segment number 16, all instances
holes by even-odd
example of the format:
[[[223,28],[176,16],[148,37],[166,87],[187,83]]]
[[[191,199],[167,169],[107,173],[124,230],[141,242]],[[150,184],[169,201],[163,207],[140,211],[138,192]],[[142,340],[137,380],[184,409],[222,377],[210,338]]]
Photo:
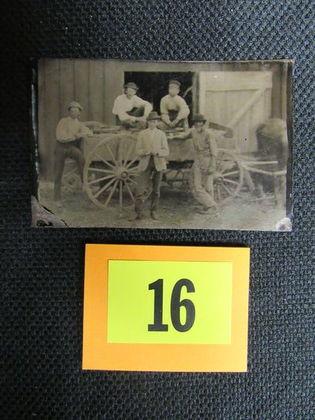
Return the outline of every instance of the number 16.
[[[195,292],[195,288],[193,282],[187,279],[179,279],[174,286],[172,291],[170,308],[172,324],[177,331],[182,332],[188,331],[193,326],[195,319],[195,307],[192,301],[188,299],[180,300],[180,296],[182,287],[186,287],[187,292],[190,293]],[[159,279],[154,282],[149,284],[148,289],[154,291],[154,323],[148,325],[148,331],[168,331],[168,325],[163,323],[163,279]],[[186,320],[182,325],[180,318],[180,308],[182,305],[186,311]]]

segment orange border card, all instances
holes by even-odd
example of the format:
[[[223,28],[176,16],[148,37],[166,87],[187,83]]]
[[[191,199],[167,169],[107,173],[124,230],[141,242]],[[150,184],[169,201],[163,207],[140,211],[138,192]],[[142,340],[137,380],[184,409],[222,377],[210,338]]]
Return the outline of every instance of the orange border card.
[[[83,353],[82,368],[88,370],[165,371],[188,372],[247,372],[248,304],[250,249],[245,247],[214,247],[86,244],[85,256],[83,343]]]

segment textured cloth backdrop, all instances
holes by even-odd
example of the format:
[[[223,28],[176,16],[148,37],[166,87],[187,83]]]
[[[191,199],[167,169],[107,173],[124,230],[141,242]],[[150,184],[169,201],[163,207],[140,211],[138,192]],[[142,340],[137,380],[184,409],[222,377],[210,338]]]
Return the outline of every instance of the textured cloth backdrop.
[[[312,108],[311,97],[313,77],[312,70],[312,2],[307,0],[177,1],[130,0],[126,1],[66,0],[1,0],[1,78],[0,83],[1,177],[1,325],[1,418],[23,418],[194,418],[233,419],[313,418],[310,387],[312,382],[311,245],[311,188]],[[53,230],[31,229],[30,197],[32,189],[30,163],[30,56],[183,60],[222,60],[294,58],[294,229],[294,233],[272,233],[221,231],[169,231],[85,229]],[[84,243],[89,242],[113,242],[185,244],[246,244],[252,248],[249,328],[248,374],[194,374],[99,372],[81,372],[81,363]]]

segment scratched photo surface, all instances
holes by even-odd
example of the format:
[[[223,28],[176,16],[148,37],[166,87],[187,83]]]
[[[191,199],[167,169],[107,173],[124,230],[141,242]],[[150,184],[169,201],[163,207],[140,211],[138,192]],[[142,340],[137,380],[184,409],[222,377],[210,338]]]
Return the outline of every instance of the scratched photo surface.
[[[36,66],[36,78],[33,85],[33,113],[35,190],[32,199],[32,225],[36,227],[99,227],[187,229],[219,229],[277,231],[290,231],[292,210],[291,195],[292,138],[291,89],[292,62],[288,60],[276,61],[220,62],[171,62],[71,59],[41,59]]]

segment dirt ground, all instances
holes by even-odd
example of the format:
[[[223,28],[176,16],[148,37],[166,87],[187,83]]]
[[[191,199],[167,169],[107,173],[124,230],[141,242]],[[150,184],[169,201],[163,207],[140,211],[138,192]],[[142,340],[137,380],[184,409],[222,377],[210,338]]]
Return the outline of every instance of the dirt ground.
[[[63,191],[62,207],[57,207],[53,199],[53,183],[41,182],[39,190],[39,202],[65,222],[70,227],[109,227],[132,228],[207,229],[238,230],[275,230],[276,223],[285,216],[285,209],[275,208],[274,201],[272,195],[266,195],[264,199],[256,199],[247,192],[243,192],[237,197],[222,206],[217,213],[213,212],[205,215],[197,212],[200,207],[189,192],[173,190],[166,186],[162,187],[160,205],[158,213],[159,220],[155,221],[150,218],[149,203],[147,203],[146,218],[140,221],[133,220],[135,216],[134,210],[131,200],[126,197],[123,210],[120,215],[118,200],[115,196],[106,209],[100,209],[92,203],[83,191]]]

